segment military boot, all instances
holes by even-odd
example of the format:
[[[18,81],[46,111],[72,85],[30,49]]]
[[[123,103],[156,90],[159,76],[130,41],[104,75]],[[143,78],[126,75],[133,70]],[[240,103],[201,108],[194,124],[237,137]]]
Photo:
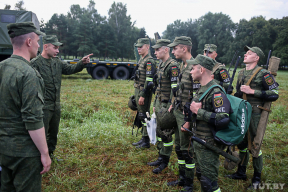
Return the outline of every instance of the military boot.
[[[149,166],[159,166],[161,163],[163,159],[161,155],[159,153],[159,156],[157,160],[156,161],[147,163]]]
[[[138,142],[134,143],[132,143],[133,146],[137,146],[141,144],[144,140],[144,139],[143,135],[142,137]]]
[[[246,166],[238,165],[238,168],[236,172],[230,175],[225,175],[225,177],[229,177],[227,178],[238,180],[242,180],[246,181],[247,179],[246,170]]]
[[[159,167],[153,170],[153,173],[158,174],[159,173],[167,167],[169,162],[170,157],[169,156],[161,155],[162,159],[162,161]]]
[[[185,165],[183,166],[184,165],[179,165],[179,179],[177,180],[172,181],[167,183],[168,186],[184,186],[185,182],[185,177],[186,179],[185,174]]]
[[[194,172],[194,168],[190,169],[192,168],[186,168],[185,177],[186,175],[185,183],[183,189],[180,191],[187,192],[193,192],[193,188]]]
[[[254,190],[259,189],[259,185],[261,184],[261,172],[258,172],[254,171],[254,174],[252,180],[252,185],[251,183],[247,189],[250,190]]]
[[[145,136],[142,138],[144,138],[142,143],[141,143],[137,146],[135,147],[139,149],[150,148],[150,141],[149,136]]]

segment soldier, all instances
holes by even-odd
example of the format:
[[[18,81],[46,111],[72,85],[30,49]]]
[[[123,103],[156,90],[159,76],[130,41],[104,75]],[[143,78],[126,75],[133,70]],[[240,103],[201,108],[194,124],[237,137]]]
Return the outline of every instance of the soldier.
[[[278,84],[270,73],[270,72],[262,68],[257,65],[260,59],[266,56],[259,47],[251,47],[245,46],[244,49],[247,52],[244,56],[244,63],[246,64],[246,68],[239,71],[236,89],[237,92],[233,95],[242,98],[247,97],[247,101],[251,104],[252,108],[252,113],[250,125],[245,137],[243,141],[238,145],[239,151],[239,155],[241,162],[238,166],[237,172],[231,175],[226,176],[232,179],[240,179],[247,180],[246,169],[249,159],[249,154],[247,148],[249,142],[253,142],[254,138],[256,137],[257,129],[263,107],[263,103],[267,101],[276,101],[278,98]],[[261,181],[261,174],[263,166],[263,160],[262,151],[260,150],[258,157],[253,157],[253,162],[254,174],[252,180],[252,185],[248,188],[258,188]],[[246,83],[251,79],[250,86]]]
[[[146,122],[145,124],[144,120],[146,117],[146,112],[150,112],[150,106],[152,97],[153,77],[156,71],[156,67],[155,63],[153,59],[149,53],[149,38],[139,38],[136,45],[139,54],[141,57],[139,61],[138,62],[138,69],[136,72],[136,76],[134,81],[135,95],[135,99],[137,106],[138,114],[138,118],[142,123],[142,137],[138,142],[134,143],[131,144],[134,146],[136,146],[136,148],[150,148],[150,140],[147,131]]]
[[[199,98],[203,95],[204,92],[212,86],[217,84],[215,80],[212,79],[211,73],[213,69],[214,65],[214,61],[210,58],[199,54],[194,60],[186,61],[193,66],[191,72],[192,78],[199,81],[202,87],[199,89],[194,97],[190,106],[190,109],[194,115],[192,118],[192,122],[195,122],[192,127],[193,129],[193,134],[197,137],[203,140],[208,144],[216,146],[222,149],[225,147],[220,144],[215,142],[211,129],[218,130],[224,127],[227,127],[229,123],[230,103],[224,92],[219,88],[215,88],[210,91],[204,98],[203,102],[199,102]],[[217,183],[218,177],[219,163],[219,156],[217,153],[194,141],[193,143],[196,160],[196,166],[198,170],[196,173],[198,179],[201,183],[201,187],[202,191],[206,192],[215,191],[221,191]],[[222,110],[217,110],[220,108]]]
[[[192,65],[190,65],[185,61],[193,59],[191,52],[192,46],[191,37],[181,36],[175,38],[174,42],[167,46],[173,48],[172,54],[173,53],[177,59],[181,59],[182,61],[179,68],[180,68],[179,77],[177,80],[177,89],[176,87],[172,89],[173,94],[173,98],[172,105],[168,108],[170,113],[173,107],[173,113],[176,118],[177,124],[177,129],[175,132],[175,151],[177,155],[178,159],[179,175],[179,180],[169,182],[167,186],[177,186],[175,185],[183,186],[186,191],[193,191],[193,186],[194,170],[195,166],[193,156],[193,149],[191,146],[189,149],[190,137],[189,133],[181,131],[181,127],[185,123],[184,127],[189,128],[191,123],[184,121],[184,116],[183,112],[184,106],[188,101],[190,103],[193,96],[193,81],[190,75]]]
[[[173,140],[172,135],[174,132],[173,127],[176,123],[175,129],[177,125],[175,118],[172,113],[168,112],[168,108],[170,107],[173,93],[172,92],[172,88],[177,87],[177,82],[179,71],[179,66],[177,62],[170,57],[170,48],[166,46],[172,42],[167,39],[159,39],[153,47],[155,50],[155,54],[157,59],[161,60],[158,67],[157,74],[155,79],[157,87],[153,110],[156,114],[157,120],[157,129],[158,143],[157,147],[159,150],[159,158],[155,161],[147,164],[151,166],[156,166],[160,165],[159,167],[153,170],[153,173],[157,174],[159,173],[168,166],[169,161],[173,147]]]
[[[214,76],[215,82],[216,82],[220,85],[225,88],[226,92],[228,88],[230,83],[230,78],[229,74],[226,69],[224,65],[220,63],[215,60],[217,56],[217,46],[213,44],[205,44],[204,51],[203,55],[206,55],[214,60],[216,63],[212,71]],[[207,54],[208,51],[208,56]]]
[[[7,25],[8,32],[13,46],[13,53],[10,58],[6,59],[0,63],[0,150],[0,163],[2,167],[1,191],[41,191],[41,184],[42,176],[40,175],[49,171],[51,163],[45,137],[45,131],[43,121],[43,111],[42,111],[44,100],[43,101],[44,83],[39,73],[29,65],[30,59],[36,57],[39,46],[39,35],[44,35],[44,33],[38,31],[32,22],[25,22],[23,23],[15,23]]]
[[[65,61],[61,61],[57,56],[59,52],[59,46],[63,45],[60,43],[55,35],[48,35],[43,38],[43,52],[38,56],[34,59],[31,62],[32,67],[36,68],[41,75],[44,81],[45,87],[45,94],[44,98],[45,104],[43,109],[44,115],[44,124],[47,140],[50,157],[59,160],[53,154],[55,150],[57,143],[57,137],[59,129],[60,117],[60,96],[61,82],[62,74],[68,75],[76,73],[82,71],[85,65],[91,61],[89,57],[94,54],[90,54],[84,57],[76,64],[69,64]]]

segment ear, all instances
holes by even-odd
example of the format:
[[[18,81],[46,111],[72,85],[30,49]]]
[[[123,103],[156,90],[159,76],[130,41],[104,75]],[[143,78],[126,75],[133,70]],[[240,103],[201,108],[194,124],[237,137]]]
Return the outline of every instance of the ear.
[[[32,39],[31,38],[27,38],[25,42],[28,47],[31,47],[32,45]]]
[[[260,59],[258,55],[256,57],[256,61],[259,62],[259,58]]]
[[[216,58],[218,54],[216,52],[215,57]]]

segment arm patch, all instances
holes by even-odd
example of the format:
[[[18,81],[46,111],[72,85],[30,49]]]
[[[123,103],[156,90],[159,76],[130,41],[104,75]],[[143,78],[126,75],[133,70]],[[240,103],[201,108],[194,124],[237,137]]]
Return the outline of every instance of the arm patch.
[[[277,88],[279,85],[275,80],[273,76],[269,73],[265,73],[262,79],[262,84],[265,90],[271,90]]]
[[[155,69],[154,65],[150,62],[147,62],[146,65],[146,75],[154,75],[156,70]]]
[[[200,82],[195,80],[193,80],[193,90],[198,90],[201,86]]]
[[[224,82],[225,83],[229,83],[230,82],[230,78],[229,74],[226,69],[222,69],[222,71],[221,69],[219,73],[220,75],[220,81]]]
[[[168,73],[170,77],[171,82],[177,82],[178,77],[180,72],[179,68],[176,66],[172,66],[169,71],[171,73]]]
[[[212,99],[212,103],[214,110],[215,113],[225,113],[229,114],[230,113],[230,109],[231,107],[230,102],[224,93],[218,92],[216,93],[214,93]]]

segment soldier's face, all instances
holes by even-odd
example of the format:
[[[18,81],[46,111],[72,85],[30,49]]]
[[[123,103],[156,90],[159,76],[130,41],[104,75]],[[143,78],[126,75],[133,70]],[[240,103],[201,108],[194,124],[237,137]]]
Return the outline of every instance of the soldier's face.
[[[176,45],[178,46],[173,47],[172,53],[173,53],[176,59],[181,59],[183,57],[184,51],[183,49],[184,47],[180,45]]]
[[[193,80],[199,81],[202,74],[201,67],[201,65],[192,65],[192,70],[190,71],[191,77],[192,75]]]
[[[31,47],[30,56],[31,54],[30,58],[33,58],[37,56],[38,48],[40,47],[38,42],[39,42],[40,39],[38,35],[34,33],[33,34],[33,38],[31,38]]]
[[[250,50],[249,49],[246,53],[245,55],[244,53],[244,61],[242,61],[246,64],[251,64],[257,62],[258,62],[259,58],[259,56],[255,53]]]
[[[146,44],[145,44],[141,47],[137,47],[137,48],[139,55],[142,55],[140,56],[148,54],[149,46]]]
[[[50,57],[56,57],[59,52],[59,46],[56,46],[52,44],[48,44],[47,48],[46,49],[47,55]]]
[[[161,47],[156,49],[155,50],[155,54],[158,60],[159,59],[163,59],[165,56],[166,55],[165,48]]]
[[[217,53],[215,51],[211,52],[209,51],[207,56],[211,58],[215,60],[216,56],[217,58]],[[208,50],[204,51],[203,55],[205,55],[206,57],[206,53],[207,51]]]

